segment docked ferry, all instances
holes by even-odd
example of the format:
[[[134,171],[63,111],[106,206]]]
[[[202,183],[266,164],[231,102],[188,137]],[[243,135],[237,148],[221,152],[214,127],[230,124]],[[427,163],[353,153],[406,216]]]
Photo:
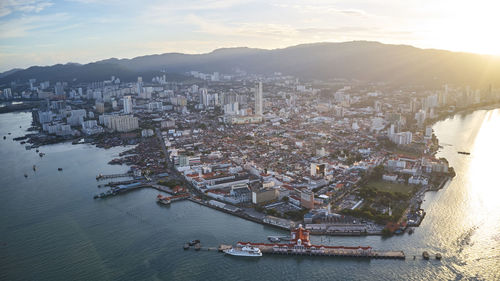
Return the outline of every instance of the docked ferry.
[[[248,246],[244,246],[240,248],[233,248],[225,250],[224,249],[224,253],[235,256],[241,256],[254,257],[258,257],[262,256],[262,253],[260,249],[255,247]]]
[[[158,195],[157,198],[157,203],[165,205],[170,205],[171,201],[170,197],[165,197],[161,195]]]

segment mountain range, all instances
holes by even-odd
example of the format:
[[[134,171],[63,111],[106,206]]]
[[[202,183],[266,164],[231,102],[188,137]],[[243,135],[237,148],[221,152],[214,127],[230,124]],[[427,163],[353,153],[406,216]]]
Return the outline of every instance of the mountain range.
[[[119,59],[113,58],[86,64],[59,64],[51,66],[35,66],[20,70],[5,72],[0,75],[0,85],[6,86],[12,81],[24,82],[32,78],[42,81],[92,82],[107,79],[113,75],[124,81],[135,81],[138,76],[143,76],[146,81],[164,69],[174,78],[181,78],[183,73],[193,70],[209,73],[215,72],[232,73],[237,68],[249,73],[266,74],[277,72],[306,79],[330,79],[335,78],[356,79],[365,81],[384,82],[403,84],[441,85],[445,83],[476,86],[500,85],[500,58],[492,56],[431,49],[422,49],[406,45],[394,45],[368,41],[354,41],[340,43],[321,43],[305,44],[279,49],[269,50],[243,47],[218,49],[206,54],[192,54],[170,53],[142,56],[130,59]]]

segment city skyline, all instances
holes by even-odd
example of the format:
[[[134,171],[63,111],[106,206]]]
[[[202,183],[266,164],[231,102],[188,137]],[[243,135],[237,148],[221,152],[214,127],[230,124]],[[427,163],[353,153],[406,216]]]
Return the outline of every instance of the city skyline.
[[[304,43],[362,40],[378,41],[391,44],[405,44],[423,48],[432,48],[486,54],[499,55],[500,43],[492,36],[498,23],[493,14],[499,7],[498,3],[481,1],[470,4],[464,1],[434,1],[430,7],[420,8],[421,1],[386,2],[383,7],[369,1],[343,2],[318,1],[311,3],[300,1],[267,3],[262,1],[235,0],[231,1],[193,1],[181,3],[152,1],[145,3],[137,1],[100,1],[86,0],[64,1],[29,0],[4,1],[0,5],[0,71],[37,65],[48,65],[71,62],[86,63],[112,57],[127,58],[156,53],[180,52],[185,53],[206,53],[221,47],[246,47],[270,49],[281,48]]]

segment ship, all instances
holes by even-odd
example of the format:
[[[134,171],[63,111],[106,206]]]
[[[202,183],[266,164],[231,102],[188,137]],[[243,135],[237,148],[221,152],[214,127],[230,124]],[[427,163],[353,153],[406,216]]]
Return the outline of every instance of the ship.
[[[458,151],[458,154],[469,155],[470,155],[470,152]]]
[[[157,198],[157,203],[165,205],[170,205],[171,201],[172,200],[168,197],[165,197],[161,195],[158,195]]]
[[[249,246],[244,246],[240,248],[233,248],[222,251],[226,254],[236,256],[256,257],[258,257],[262,256],[262,253],[260,249],[255,247]]]

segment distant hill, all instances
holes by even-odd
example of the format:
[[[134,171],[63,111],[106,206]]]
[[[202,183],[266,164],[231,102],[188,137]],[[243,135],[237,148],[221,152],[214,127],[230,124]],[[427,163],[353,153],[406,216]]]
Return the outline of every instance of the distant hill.
[[[411,84],[439,85],[445,83],[461,84],[475,86],[492,84],[500,86],[500,59],[490,56],[429,49],[421,49],[405,45],[393,45],[364,41],[352,41],[354,42],[304,44],[281,49],[270,50],[247,48],[226,48],[203,54],[192,54],[170,53],[137,57],[132,59],[110,59],[82,65],[75,64],[57,65],[42,67],[36,66],[14,72],[0,79],[0,85],[13,81],[25,81],[33,77],[40,81],[76,81],[81,82],[100,81],[114,75],[125,81],[135,81],[138,76],[148,77],[158,73],[159,69],[165,69],[170,73],[183,73],[187,71],[194,70],[210,73],[216,71],[229,74],[238,68],[251,73],[269,74],[275,72],[280,72],[303,78],[316,78],[320,79],[341,78]]]
[[[20,70],[23,70],[20,68],[16,68],[0,73],[0,78],[2,78],[14,73]]]

